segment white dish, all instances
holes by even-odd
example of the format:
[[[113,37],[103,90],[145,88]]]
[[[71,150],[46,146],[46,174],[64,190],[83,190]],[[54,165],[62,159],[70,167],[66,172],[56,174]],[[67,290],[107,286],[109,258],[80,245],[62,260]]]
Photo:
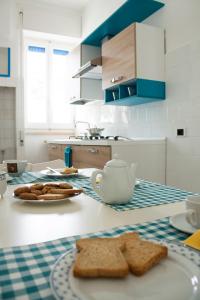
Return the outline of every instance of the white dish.
[[[135,186],[139,186],[140,184],[140,182],[141,181],[137,180],[136,179]]]
[[[37,203],[42,204],[40,203],[47,204],[52,203],[65,202],[71,198],[76,196],[78,195],[72,195],[74,196],[67,197],[63,199],[49,200],[39,199],[41,200],[31,200],[21,199],[17,197],[14,195],[13,194],[14,198],[15,198],[19,200],[20,200],[20,202],[26,203],[39,204]]]
[[[186,233],[192,234],[198,229],[196,228],[195,228],[190,224],[187,222],[185,215],[185,213],[182,213],[175,215],[169,218],[171,219],[169,220],[171,225],[175,228]]]
[[[61,178],[66,177],[76,176],[80,175],[79,173],[63,174],[59,172],[62,172],[64,168],[60,168],[62,169],[56,169],[54,170],[61,174],[58,174],[54,173],[47,169],[43,170],[40,171],[40,173],[46,176],[53,177],[63,177]]]
[[[53,294],[57,300],[65,299],[66,300],[114,300],[119,299],[128,300],[132,300],[134,295],[134,300],[169,300],[173,299],[180,300],[200,300],[200,270],[197,265],[200,265],[200,254],[189,249],[180,244],[168,243],[169,253],[168,258],[161,262],[147,273],[141,277],[137,277],[130,274],[124,279],[83,279],[75,278],[72,273],[72,269],[75,256],[75,250],[68,251],[62,256],[61,256],[53,267],[50,277],[50,284]]]
[[[6,173],[6,178],[7,182],[11,181],[13,178],[7,174]]]
[[[69,195],[62,199],[48,200],[41,199],[37,200],[22,199],[18,197],[13,193],[13,197],[16,199],[17,199],[21,202],[27,203],[38,204],[38,203],[41,204],[41,203],[45,204],[54,203],[63,202],[68,200],[81,194],[81,192],[73,195]],[[53,184],[54,183],[59,184],[59,182],[49,182],[49,184]],[[31,185],[35,185],[33,184],[28,184],[30,185],[25,185],[31,187]],[[43,184],[48,184],[47,182]],[[76,187],[74,187],[72,188],[76,189]]]

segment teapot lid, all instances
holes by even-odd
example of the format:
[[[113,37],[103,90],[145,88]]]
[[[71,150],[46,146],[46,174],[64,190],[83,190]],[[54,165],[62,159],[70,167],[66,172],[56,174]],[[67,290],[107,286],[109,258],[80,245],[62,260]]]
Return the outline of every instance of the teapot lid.
[[[126,167],[128,166],[127,162],[126,162],[122,160],[118,159],[118,155],[116,154],[114,154],[114,159],[111,160],[106,163],[106,166],[109,167]]]

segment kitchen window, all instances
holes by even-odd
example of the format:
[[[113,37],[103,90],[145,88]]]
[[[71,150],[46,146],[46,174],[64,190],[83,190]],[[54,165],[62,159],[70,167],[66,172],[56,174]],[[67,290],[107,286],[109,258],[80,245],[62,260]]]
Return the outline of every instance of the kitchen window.
[[[25,79],[24,95],[25,111],[25,127],[30,129],[34,128],[41,129],[61,129],[72,128],[73,120],[73,106],[67,103],[70,96],[71,76],[69,70],[69,52],[63,45],[61,46],[52,42],[43,41],[45,42],[29,41],[27,40],[25,44],[25,71],[24,75]]]

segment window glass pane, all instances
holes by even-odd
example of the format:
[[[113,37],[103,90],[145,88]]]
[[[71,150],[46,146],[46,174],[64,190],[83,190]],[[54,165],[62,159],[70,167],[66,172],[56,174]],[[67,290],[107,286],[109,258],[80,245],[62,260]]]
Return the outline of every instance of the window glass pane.
[[[45,48],[33,46],[29,46],[27,51],[26,78],[26,100],[25,98],[27,109],[26,108],[27,118],[27,123],[41,123],[43,124],[47,122],[47,100],[46,102],[47,96],[47,56]]]
[[[56,49],[53,49],[53,54],[57,55],[61,55],[65,56],[69,54],[69,51]]]
[[[67,104],[68,94],[70,94],[70,88],[71,76],[69,72],[68,59],[68,51],[55,49],[54,48],[52,58],[52,69],[50,90],[51,96],[51,108],[52,122],[55,124],[61,124],[72,123],[73,118],[72,113],[73,109],[72,106]]]

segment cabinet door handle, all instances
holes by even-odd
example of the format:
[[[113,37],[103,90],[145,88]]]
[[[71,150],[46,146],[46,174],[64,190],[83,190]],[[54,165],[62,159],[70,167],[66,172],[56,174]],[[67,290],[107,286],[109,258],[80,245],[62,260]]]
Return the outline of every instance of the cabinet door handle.
[[[124,77],[122,76],[117,76],[119,77],[114,77],[111,79],[111,83],[115,83],[122,80]]]
[[[50,146],[51,149],[57,149],[57,146]]]
[[[91,148],[87,149],[88,152],[93,153],[98,153],[99,151],[99,150],[94,148]]]

